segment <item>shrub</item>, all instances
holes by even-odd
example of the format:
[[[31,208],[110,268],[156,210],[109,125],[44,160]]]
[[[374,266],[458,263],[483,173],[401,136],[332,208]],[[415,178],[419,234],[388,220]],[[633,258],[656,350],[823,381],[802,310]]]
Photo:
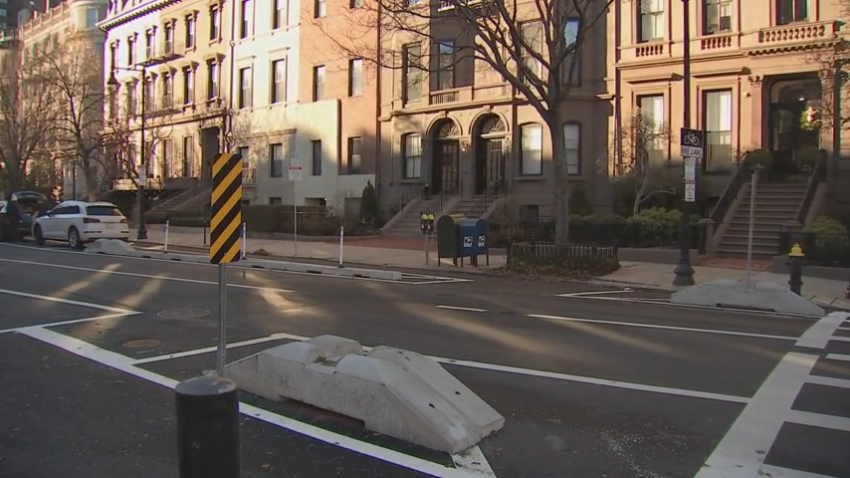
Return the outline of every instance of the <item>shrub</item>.
[[[363,188],[360,204],[360,219],[367,224],[372,224],[380,217],[380,208],[377,195],[375,188],[370,181],[367,181],[367,185]]]
[[[603,276],[616,271],[621,267],[614,253],[614,258],[604,254],[595,256],[588,254],[577,254],[569,247],[559,247],[552,244],[516,244],[511,247],[510,259],[506,269],[517,273],[562,276],[574,278],[583,278]]]
[[[820,216],[810,224],[803,228],[804,233],[822,234],[848,235],[848,229],[840,222],[828,216]]]
[[[678,226],[681,221],[682,216],[680,210],[669,210],[661,208],[652,208],[641,211],[636,215],[629,219],[630,223],[649,226],[670,227],[674,228]]]
[[[744,165],[748,167],[752,170],[757,170],[764,176],[769,176],[773,170],[774,162],[773,154],[770,150],[764,149],[756,149],[748,153],[744,161]]]
[[[807,258],[814,262],[829,265],[833,264],[842,265],[850,263],[850,234],[845,226],[838,221],[826,216],[821,216],[802,230],[802,246]]]
[[[570,196],[568,200],[569,210],[573,215],[582,216],[587,216],[593,213],[590,204],[586,188],[584,182],[576,182],[571,185]]]

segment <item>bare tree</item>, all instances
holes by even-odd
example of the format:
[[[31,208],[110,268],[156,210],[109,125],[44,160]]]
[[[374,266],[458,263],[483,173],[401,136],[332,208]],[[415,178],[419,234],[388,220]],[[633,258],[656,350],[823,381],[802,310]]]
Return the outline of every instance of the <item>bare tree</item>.
[[[654,121],[652,117],[638,109],[624,125],[619,137],[614,139],[612,149],[615,155],[621,158],[622,169],[619,173],[630,176],[634,179],[635,197],[633,205],[633,214],[637,214],[642,204],[654,196],[661,194],[676,194],[675,190],[670,183],[667,176],[668,170],[666,166],[668,158],[666,154],[671,139],[669,125]]]
[[[54,96],[41,73],[43,69],[45,54],[27,58],[26,62],[19,51],[9,52],[12,61],[7,61],[8,68],[0,73],[0,166],[8,189],[18,189],[25,185],[29,162],[34,161],[39,151],[44,151],[51,138],[54,129],[55,119]]]
[[[101,52],[95,46],[88,35],[78,35],[67,39],[59,51],[45,58],[44,78],[48,87],[52,89],[56,99],[55,142],[55,151],[59,159],[65,163],[81,171],[85,179],[86,195],[89,200],[94,200],[100,175],[105,171],[103,156],[104,136],[103,112],[104,96]]]
[[[595,28],[605,28],[604,18],[614,0],[364,0],[363,5],[349,11],[333,22],[315,22],[334,43],[348,55],[366,58],[384,68],[417,68],[432,72],[471,65],[491,71],[512,85],[537,112],[548,127],[552,147],[556,178],[556,243],[563,244],[568,241],[569,213],[568,167],[563,124],[567,122],[562,102],[569,94],[577,73],[582,46]],[[406,54],[397,50],[398,45],[419,43],[422,53],[416,58],[405,58]],[[421,59],[431,57],[430,67]]]

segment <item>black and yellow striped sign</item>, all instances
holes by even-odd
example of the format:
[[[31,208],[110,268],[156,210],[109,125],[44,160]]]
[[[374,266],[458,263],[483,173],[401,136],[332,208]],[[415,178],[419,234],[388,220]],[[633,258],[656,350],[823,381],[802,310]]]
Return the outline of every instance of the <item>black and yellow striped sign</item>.
[[[227,153],[222,153],[213,159],[212,172],[211,217],[210,231],[210,263],[215,264],[225,264],[239,261],[241,249],[241,229],[242,219],[241,215],[242,193],[242,155]]]

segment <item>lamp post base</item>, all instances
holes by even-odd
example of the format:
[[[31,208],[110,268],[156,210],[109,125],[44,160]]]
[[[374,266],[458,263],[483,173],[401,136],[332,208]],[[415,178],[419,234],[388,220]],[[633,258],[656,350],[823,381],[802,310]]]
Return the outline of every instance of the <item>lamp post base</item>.
[[[680,260],[674,271],[673,285],[679,287],[696,285],[695,284],[694,276],[695,272],[690,262],[689,258],[680,258]]]

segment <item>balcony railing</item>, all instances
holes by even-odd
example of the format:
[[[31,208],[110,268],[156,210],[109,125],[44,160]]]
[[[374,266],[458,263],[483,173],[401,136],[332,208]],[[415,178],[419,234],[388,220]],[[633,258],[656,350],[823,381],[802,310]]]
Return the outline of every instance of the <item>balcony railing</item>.
[[[717,34],[715,35],[707,36],[700,39],[700,49],[704,51],[723,49],[731,48],[733,45],[734,34]]]
[[[256,184],[257,168],[248,166],[250,167],[243,167],[242,174],[242,183],[245,184],[252,184],[250,185]]]
[[[838,32],[838,23],[834,21],[827,22],[816,22],[785,25],[762,29],[758,32],[758,44],[773,44],[790,43],[809,42],[827,39],[831,37]]]

